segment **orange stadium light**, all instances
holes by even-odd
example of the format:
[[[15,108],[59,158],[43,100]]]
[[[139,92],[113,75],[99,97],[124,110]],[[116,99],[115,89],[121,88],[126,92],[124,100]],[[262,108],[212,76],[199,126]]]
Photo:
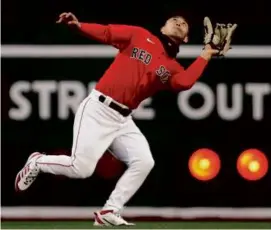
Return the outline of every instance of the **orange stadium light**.
[[[246,150],[240,154],[237,160],[237,168],[238,172],[241,176],[247,180],[256,181],[254,180],[259,180],[265,176],[268,170],[268,160],[264,153],[256,149],[250,149]]]
[[[194,177],[199,180],[204,181],[210,180],[216,177],[220,170],[221,165],[219,155],[213,151],[209,149],[203,148],[204,149],[199,149],[192,154],[189,160],[189,170],[193,177]]]

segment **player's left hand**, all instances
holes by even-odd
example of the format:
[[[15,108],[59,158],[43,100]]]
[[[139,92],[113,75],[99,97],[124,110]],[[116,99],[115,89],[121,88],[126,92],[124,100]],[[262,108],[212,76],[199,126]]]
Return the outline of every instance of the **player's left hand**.
[[[208,61],[214,56],[218,55],[219,52],[221,52],[217,49],[212,48],[211,45],[207,44],[204,48],[203,51],[202,51],[200,56],[206,60]]]
[[[204,39],[204,43],[205,45],[209,45],[214,49],[220,50],[219,51],[217,55],[218,56],[223,56],[227,53],[229,49],[231,49],[230,45],[232,40],[232,36],[234,32],[237,27],[237,24],[224,24],[216,23],[216,25],[214,28],[213,26],[210,19],[206,16],[204,19],[204,33],[205,31]]]
[[[218,24],[218,25],[220,29],[217,33],[219,33],[221,36],[222,44],[220,50],[219,55],[224,56],[231,48],[231,43],[233,34],[237,27],[237,24],[232,24],[228,23],[227,25],[225,24]]]

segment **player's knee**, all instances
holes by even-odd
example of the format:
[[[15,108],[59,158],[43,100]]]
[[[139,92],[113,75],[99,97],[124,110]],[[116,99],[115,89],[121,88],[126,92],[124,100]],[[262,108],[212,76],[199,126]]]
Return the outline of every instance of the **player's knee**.
[[[89,177],[92,176],[92,175],[94,171],[94,170],[87,168],[79,168],[81,169],[77,170],[77,174],[78,178],[84,179]]]
[[[138,166],[140,172],[144,174],[148,174],[151,171],[155,164],[154,159],[150,156],[151,157],[147,157],[143,159],[141,159],[137,162],[137,166]]]
[[[77,178],[81,178],[82,179],[90,177],[94,173],[95,167],[96,166],[91,163],[75,161],[74,164],[75,171],[77,176]]]
[[[155,164],[155,162],[153,158],[151,157],[149,157],[144,164],[147,170],[150,171],[151,171]]]

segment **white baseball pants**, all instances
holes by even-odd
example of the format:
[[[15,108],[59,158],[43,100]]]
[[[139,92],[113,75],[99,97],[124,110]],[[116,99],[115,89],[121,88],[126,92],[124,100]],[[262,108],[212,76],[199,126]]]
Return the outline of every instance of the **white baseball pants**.
[[[135,194],[146,178],[154,165],[154,161],[147,140],[133,121],[131,116],[124,117],[114,110],[107,106],[113,100],[108,96],[103,104],[98,99],[101,93],[94,89],[88,97],[83,100],[78,109],[75,116],[73,131],[73,143],[71,156],[61,155],[45,155],[39,158],[37,163],[42,173],[51,173],[57,175],[63,175],[72,178],[85,178],[91,176],[95,169],[97,163],[107,149],[110,148],[116,157],[120,160],[126,163],[128,167],[126,171],[119,180],[114,190],[105,204],[104,209],[113,209],[117,211],[122,208],[131,197]]]

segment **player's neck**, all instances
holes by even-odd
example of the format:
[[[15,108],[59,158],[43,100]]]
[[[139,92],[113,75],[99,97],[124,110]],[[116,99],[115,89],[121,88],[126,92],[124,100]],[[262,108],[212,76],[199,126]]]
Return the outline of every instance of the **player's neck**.
[[[181,41],[180,40],[175,38],[176,37],[169,36],[165,34],[163,35],[167,36],[175,45],[179,46],[181,43]]]
[[[176,45],[178,46],[183,42],[181,40],[173,36],[171,36],[166,33],[165,32],[162,28],[160,32],[165,36]]]
[[[156,35],[156,37],[157,35],[159,39],[162,43],[166,51],[169,56],[175,58],[177,54],[179,51],[179,45],[172,40],[171,38],[160,31],[161,32]]]

